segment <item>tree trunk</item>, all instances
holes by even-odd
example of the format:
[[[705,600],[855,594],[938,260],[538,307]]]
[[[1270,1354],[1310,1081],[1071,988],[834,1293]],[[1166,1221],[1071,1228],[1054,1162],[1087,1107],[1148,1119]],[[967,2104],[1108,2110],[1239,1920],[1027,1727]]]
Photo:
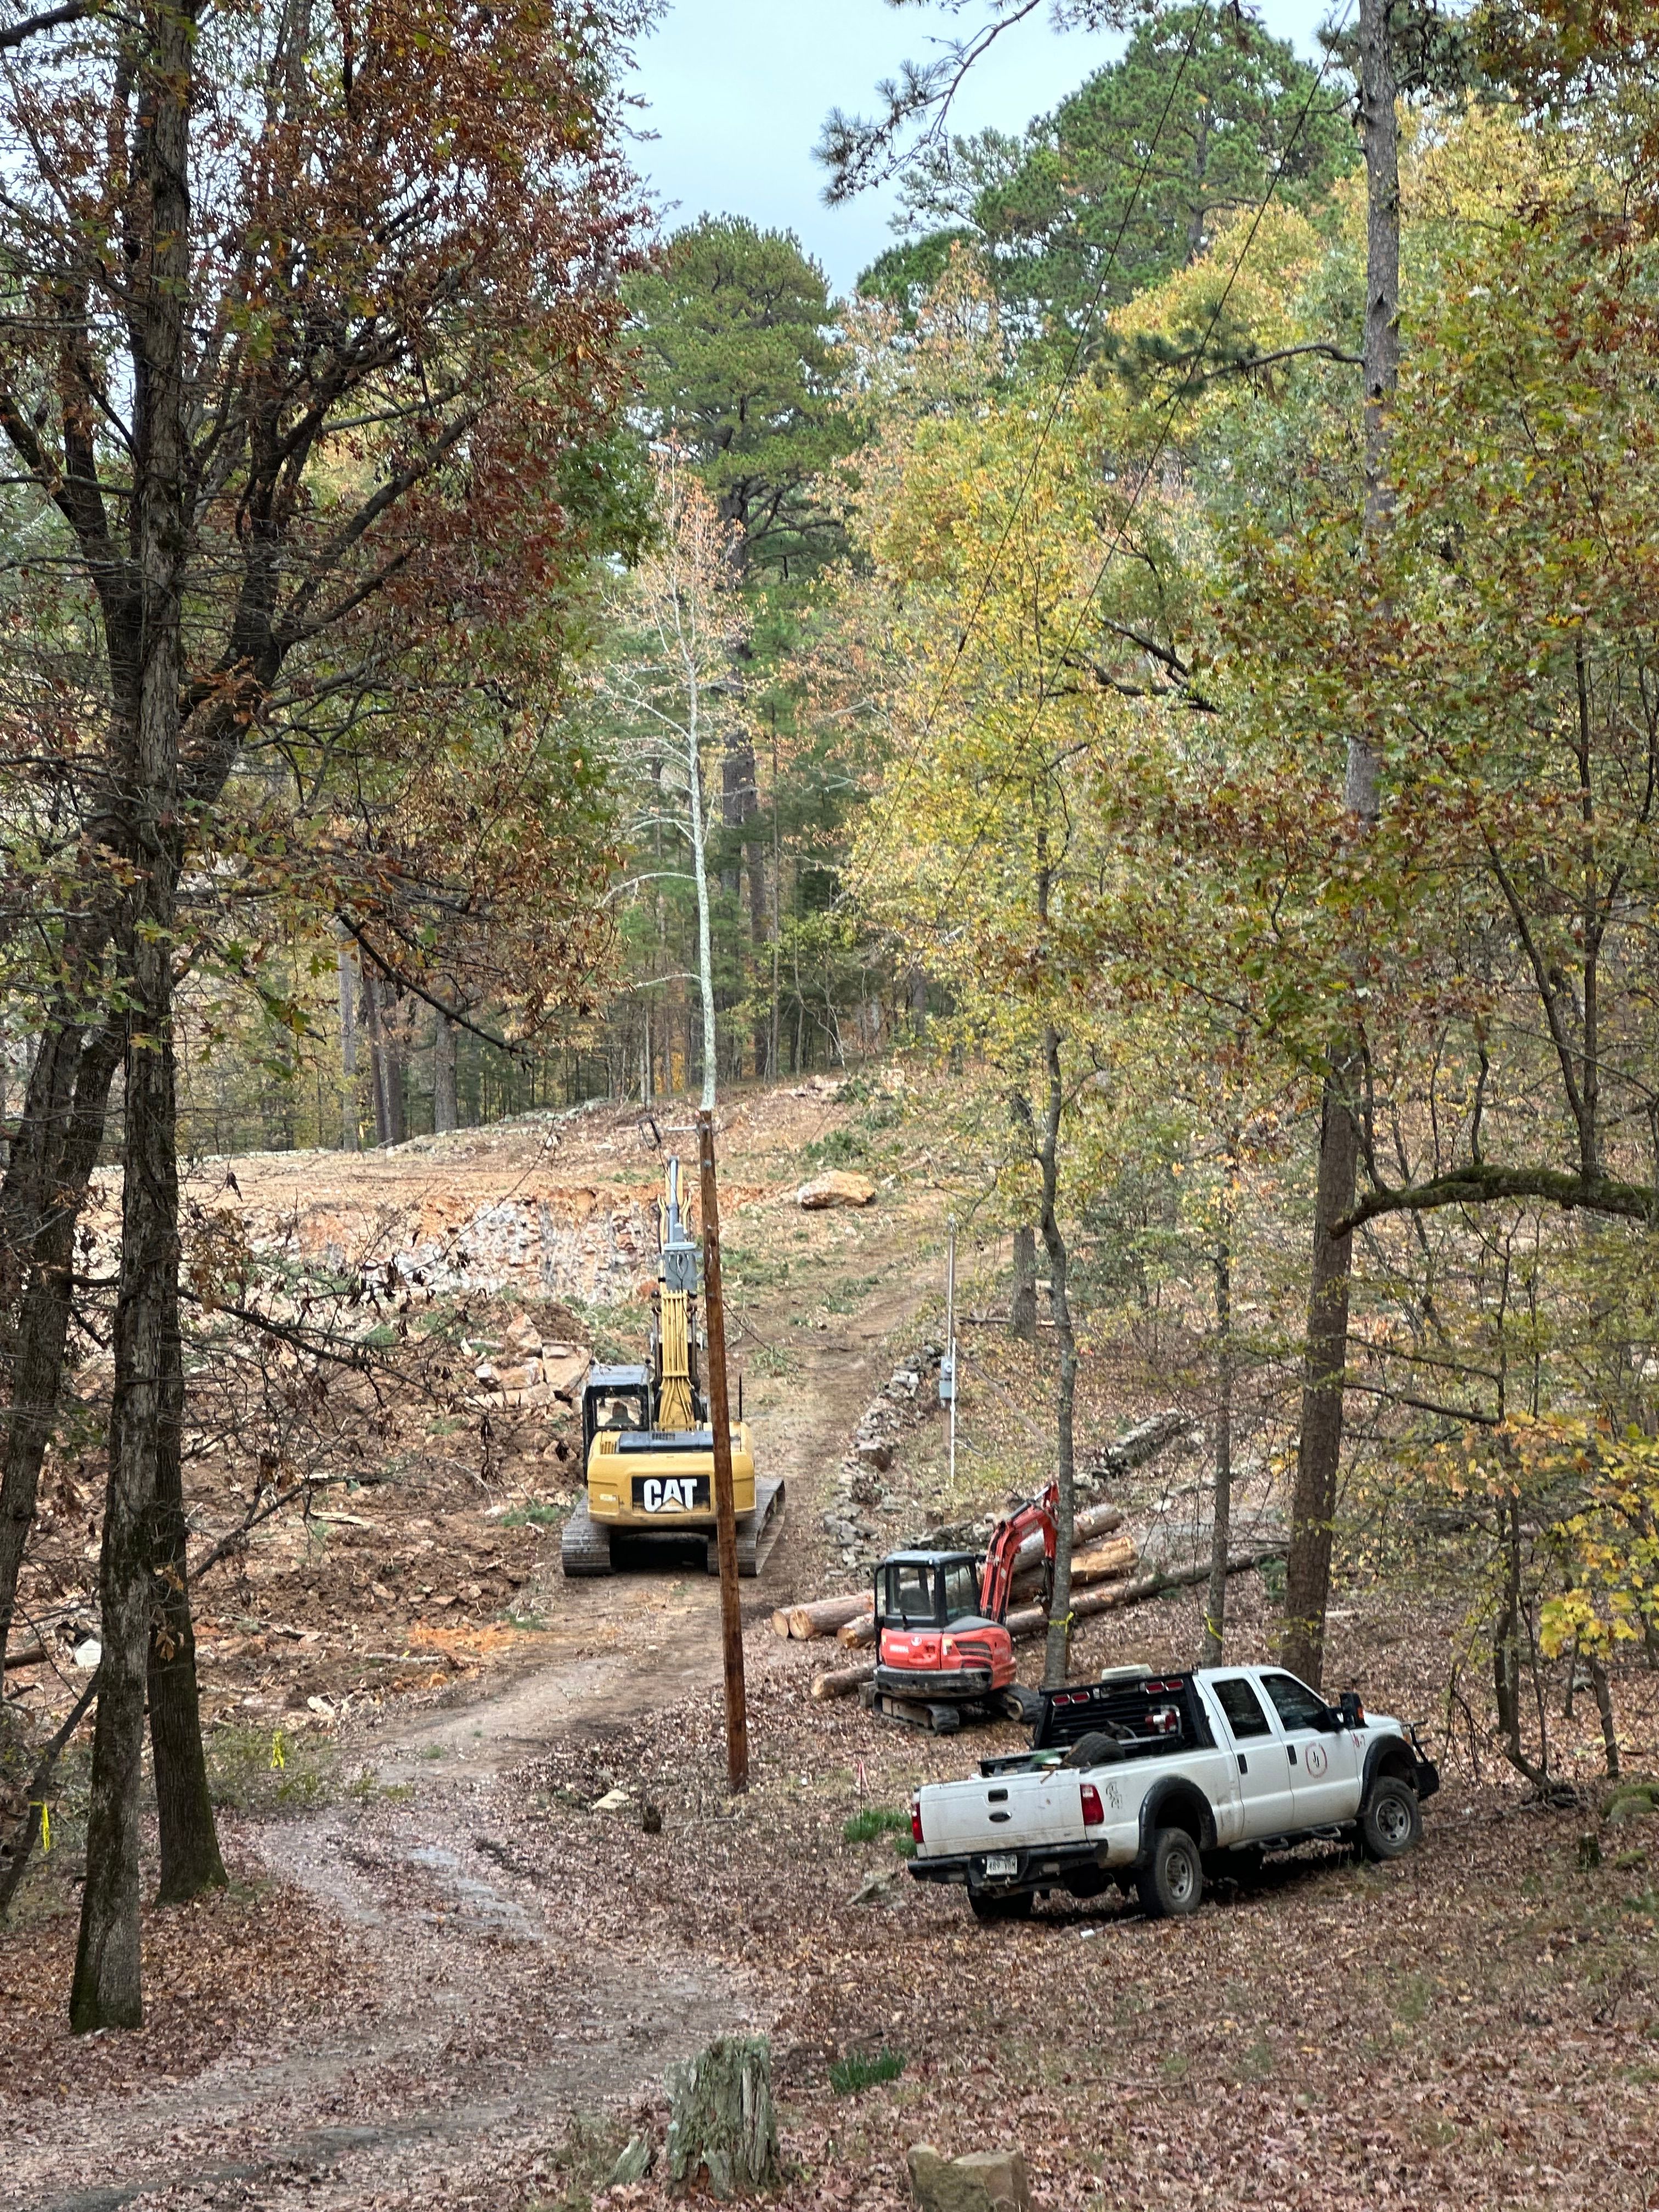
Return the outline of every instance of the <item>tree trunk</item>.
[[[1033,1345],[1036,1338],[1036,1317],[1035,1230],[1024,1224],[1013,1231],[1013,1282],[1011,1305],[1011,1331],[1016,1338]]]
[[[772,868],[770,923],[771,935],[771,994],[766,1073],[775,1081],[780,1072],[781,967],[781,872],[779,763],[775,709],[772,716]]]
[[[338,951],[338,999],[341,1040],[342,1088],[342,1149],[349,1153],[358,1151],[357,1063],[356,1013],[356,964],[349,945],[342,943]]]
[[[398,1038],[395,1002],[385,981],[366,968],[363,975],[364,1004],[368,1031],[378,1144],[382,1147],[403,1143],[404,1136],[402,1055]]]
[[[1072,1570],[1075,1510],[1074,1414],[1077,1358],[1067,1287],[1068,1253],[1058,1220],[1059,1146],[1063,1102],[1060,1034],[1051,1023],[1044,1031],[1043,1060],[1047,1080],[1047,1105],[1040,1158],[1042,1180],[1040,1224],[1049,1266],[1051,1312],[1060,1353],[1056,1408],[1057,1426],[1055,1544],[1052,1609],[1044,1665],[1044,1686],[1057,1687],[1067,1678],[1072,1620]]]
[[[1604,1747],[1605,1772],[1609,1780],[1619,1780],[1620,1774],[1620,1759],[1609,1680],[1605,1665],[1599,1656],[1591,1655],[1588,1664],[1599,1714]]]
[[[188,1585],[188,1530],[184,1498],[180,1447],[185,1394],[175,1270],[162,1344],[162,1396],[156,1444],[154,1590],[148,1673],[150,1734],[159,1826],[161,1903],[179,1903],[228,1883],[218,1842],[202,1735],[196,1653]]]
[[[22,1559],[36,1510],[40,1475],[58,1407],[73,1297],[72,1263],[75,1233],[104,1134],[110,1089],[123,1052],[119,1030],[102,1028],[83,1042],[78,1025],[49,1029],[37,1054],[36,1075],[49,1063],[41,1088],[52,1091],[51,1066],[58,1063],[73,1071],[73,1088],[62,1109],[54,1109],[58,1140],[52,1154],[50,1189],[27,1244],[28,1260],[11,1359],[11,1401],[5,1419],[3,1475],[0,1477],[0,1661],[9,1639]]]
[[[441,1009],[436,1010],[434,1043],[434,1128],[437,1133],[453,1133],[458,1127],[458,1111],[456,1075],[456,1033],[454,1024]]]
[[[1306,1361],[1281,1656],[1285,1664],[1316,1687],[1321,1686],[1334,1510],[1342,1439],[1352,1263],[1352,1237],[1333,1237],[1330,1226],[1352,1209],[1358,1159],[1358,1079],[1364,1064],[1360,1040],[1352,1033],[1334,1046],[1322,1096]],[[1399,352],[1400,199],[1396,94],[1390,46],[1391,0],[1360,0],[1361,106],[1367,185],[1367,284],[1364,344],[1364,527],[1371,542],[1386,526],[1393,502],[1385,472],[1389,436],[1388,412],[1397,388]],[[1349,740],[1344,799],[1359,836],[1367,835],[1378,819],[1380,756],[1374,733],[1363,719]]]
[[[1217,1385],[1211,1570],[1200,1665],[1219,1665],[1224,1649],[1227,1571],[1230,1541],[1232,1465],[1233,1352],[1231,1329],[1231,1224],[1225,1201],[1213,1267],[1217,1320]]]
[[[377,980],[366,966],[362,975],[362,1005],[368,1045],[372,1094],[377,1146],[384,1147],[390,1143],[389,1092],[386,1077],[386,1061]]]
[[[702,1006],[702,1075],[701,1103],[704,1110],[713,1111],[716,1100],[717,1067],[717,1032],[713,969],[709,888],[708,877],[702,781],[699,696],[695,675],[690,680],[687,720],[687,765],[692,854],[697,911],[697,974]]]
[[[1315,1246],[1308,1311],[1306,1368],[1285,1587],[1285,1613],[1280,1655],[1285,1666],[1312,1686],[1320,1687],[1342,1431],[1351,1278],[1352,1237],[1332,1235],[1330,1228],[1353,1204],[1358,1158],[1358,1122],[1349,1085],[1354,1066],[1351,1061],[1328,1077],[1323,1093],[1315,1219]]]
[[[126,1074],[124,1203],[107,1487],[100,1560],[101,1681],[94,1740],[85,1880],[69,2018],[74,2032],[141,2026],[143,2018],[139,1923],[139,1796],[151,1620],[151,1547],[168,1273],[176,1295],[177,1249],[167,1215],[167,1185],[176,1187],[169,1101],[172,1047],[163,1028],[171,945],[147,943],[135,933],[131,957],[136,985]]]
[[[775,1628],[782,1621],[781,1635],[799,1640],[811,1640],[817,1637],[833,1635],[845,1625],[873,1613],[873,1593],[868,1590],[852,1595],[827,1598],[780,1610],[772,1616]]]
[[[134,169],[148,187],[149,252],[135,279],[137,563],[139,594],[134,705],[119,794],[131,815],[135,875],[115,940],[127,998],[122,1239],[114,1324],[108,1480],[100,1565],[102,1656],[87,1831],[87,1866],[69,2017],[76,2033],[142,2024],[138,1837],[143,1736],[150,1637],[153,1521],[166,1430],[179,1411],[167,1370],[177,1358],[179,1228],[172,963],[182,836],[179,792],[183,576],[186,551],[185,326],[191,246],[187,157],[194,0],[152,17]]]

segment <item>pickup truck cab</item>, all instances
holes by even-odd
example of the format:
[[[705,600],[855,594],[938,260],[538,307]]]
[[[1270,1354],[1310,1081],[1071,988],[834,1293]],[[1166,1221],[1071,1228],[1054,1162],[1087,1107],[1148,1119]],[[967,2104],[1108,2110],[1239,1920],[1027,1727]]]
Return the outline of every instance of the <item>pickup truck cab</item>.
[[[1421,1833],[1420,1804],[1438,1788],[1438,1771],[1418,1747],[1414,1732],[1390,1717],[1368,1713],[1352,1691],[1334,1706],[1281,1668],[1242,1666],[1199,1669],[1111,1668],[1097,1681],[1043,1692],[1030,1752],[984,1760],[975,1778],[922,1787],[911,1803],[915,1879],[962,1885],[980,1918],[1024,1917],[1036,1897],[1056,1890],[1086,1898],[1114,1886],[1135,1889],[1150,1914],[1185,1914],[1197,1909],[1206,1874],[1251,1871],[1264,1851],[1312,1838],[1355,1837],[1369,1856],[1391,1859],[1412,1849]]]

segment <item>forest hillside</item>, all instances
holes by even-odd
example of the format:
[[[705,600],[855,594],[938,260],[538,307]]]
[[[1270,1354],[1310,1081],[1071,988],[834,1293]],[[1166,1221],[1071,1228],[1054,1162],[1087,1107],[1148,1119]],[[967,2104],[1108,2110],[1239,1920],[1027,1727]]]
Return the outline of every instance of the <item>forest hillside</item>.
[[[995,98],[1033,0],[948,8],[861,108],[826,106],[812,173],[830,207],[885,193],[890,240],[849,286],[751,209],[655,207],[635,127],[653,4],[66,5],[0,19],[0,2209],[656,2205],[705,2191],[817,2211],[1024,2204],[1650,2206],[1659,1990],[1659,15],[1645,0],[1352,0],[1303,45],[1210,0],[1067,0],[1050,27],[1106,33],[1046,112],[962,129],[962,88]]]

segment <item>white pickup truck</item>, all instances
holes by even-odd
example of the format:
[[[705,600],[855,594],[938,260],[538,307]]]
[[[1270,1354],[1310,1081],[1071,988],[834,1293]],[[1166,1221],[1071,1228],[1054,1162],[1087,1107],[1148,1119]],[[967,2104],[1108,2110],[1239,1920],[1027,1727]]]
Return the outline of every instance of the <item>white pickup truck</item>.
[[[1420,1803],[1438,1788],[1438,1771],[1418,1747],[1414,1732],[1389,1717],[1368,1713],[1352,1691],[1335,1707],[1282,1668],[1224,1667],[1195,1671],[1111,1668],[1098,1681],[1044,1692],[1030,1753],[982,1761],[978,1778],[923,1787],[911,1802],[915,1878],[962,1885],[980,1918],[1024,1917],[1036,1897],[1058,1889],[1082,1898],[1133,1887],[1149,1914],[1188,1914],[1197,1909],[1206,1874],[1250,1871],[1264,1850],[1308,1839],[1354,1835],[1370,1856],[1391,1859],[1411,1849],[1421,1833]]]

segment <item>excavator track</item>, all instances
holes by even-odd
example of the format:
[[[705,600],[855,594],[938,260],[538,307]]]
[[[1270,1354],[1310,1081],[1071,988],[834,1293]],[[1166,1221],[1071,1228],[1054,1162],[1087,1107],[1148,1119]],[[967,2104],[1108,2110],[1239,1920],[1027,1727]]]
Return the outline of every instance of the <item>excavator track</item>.
[[[614,1573],[609,1529],[593,1522],[585,1498],[577,1504],[564,1524],[561,1546],[561,1564],[565,1577],[602,1577]]]
[[[739,1577],[752,1577],[760,1575],[781,1531],[785,1498],[785,1484],[781,1480],[772,1481],[757,1477],[756,1488],[757,1506],[754,1513],[738,1517],[736,1525]],[[712,1534],[708,1540],[707,1555],[708,1573],[718,1576],[720,1570],[718,1537]]]

